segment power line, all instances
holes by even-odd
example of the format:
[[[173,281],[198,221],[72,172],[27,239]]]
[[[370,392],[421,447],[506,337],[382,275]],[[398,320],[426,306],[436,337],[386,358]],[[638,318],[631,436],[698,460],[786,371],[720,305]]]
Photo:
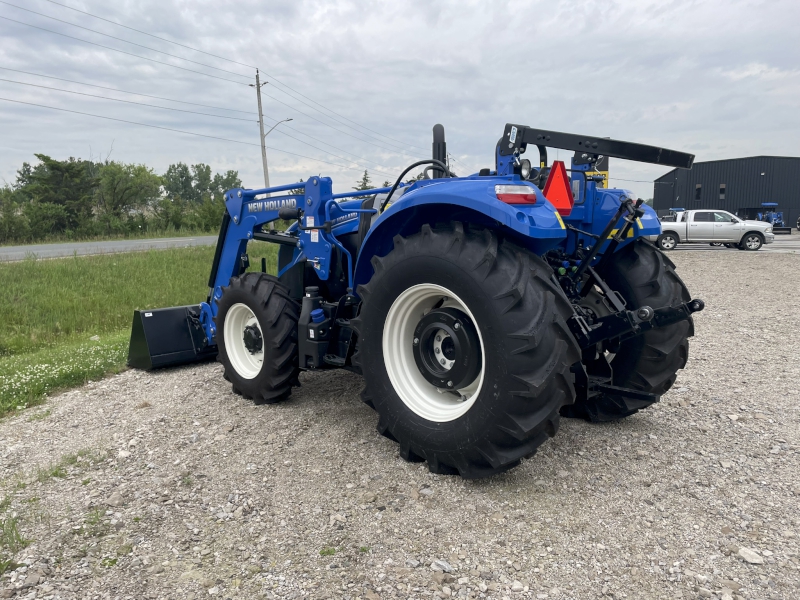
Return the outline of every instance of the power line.
[[[260,147],[260,144],[256,144],[248,142],[182,130],[149,124],[137,122],[78,111],[5,98],[0,97],[0,101],[4,101],[76,114],[141,126],[190,135],[245,145]],[[282,153],[330,165],[352,171],[358,170],[353,168],[323,160],[271,147],[268,147],[268,149]]]
[[[81,42],[117,52],[159,64],[224,81],[246,86],[249,84],[232,80],[214,75],[168,63],[151,58],[139,55],[115,48],[94,42],[89,41],[45,28],[6,17],[0,15],[0,19],[2,19],[19,24],[54,34]]]
[[[79,38],[6,17],[0,15],[0,19],[4,19],[16,23],[58,35],[71,39],[117,52],[138,58],[151,61],[159,64],[221,80],[242,85],[249,85],[244,83],[182,67],[147,57],[131,53],[108,46]],[[397,154],[397,150],[393,150],[355,136],[343,130],[337,128],[295,108],[288,104],[279,100],[272,96],[265,94],[268,97],[311,119],[316,121],[338,132],[358,140]],[[402,151],[401,153],[414,158],[414,156]]]
[[[131,104],[160,109],[218,118],[249,122],[258,122],[250,119],[204,113],[182,109],[161,106],[127,100],[112,98],[81,92],[46,86],[0,78],[0,81],[39,88],[84,96],[106,100]]]
[[[216,115],[168,107],[164,107],[155,105],[107,97],[91,94],[29,83],[21,82],[0,78],[0,81],[23,85],[54,91],[74,94],[106,100],[120,102],[154,108],[219,118],[229,119],[248,122],[255,122],[249,119]],[[352,162],[360,167],[364,167],[351,159],[334,154],[331,152],[308,143],[301,140],[284,132],[279,132],[284,135],[301,143],[307,146],[324,152],[332,156],[343,160]],[[384,166],[372,161],[367,161],[382,167]]]
[[[183,104],[233,112],[235,112],[257,116],[257,113],[252,111],[246,111],[196,103],[157,96],[136,92],[122,90],[115,88],[86,83],[62,78],[5,67],[0,66],[0,69],[45,78],[71,83],[79,85],[127,94],[134,95]]]
[[[236,76],[250,79],[250,77],[245,75],[210,65],[185,58],[133,42],[108,34],[79,25],[60,19],[10,3],[4,0],[0,0],[0,4],[4,4],[33,14],[65,24],[106,37],[120,41],[148,50],[160,53],[170,57],[185,61]]]
[[[205,51],[164,38],[117,22],[67,5],[53,0],[44,0],[50,3],[94,18],[132,31],[209,56],[254,69],[259,67],[241,62]],[[426,149],[396,139],[362,125],[319,103],[299,92],[268,73],[263,69],[261,69],[270,79],[313,103],[361,128],[403,145],[421,150],[426,150]],[[294,96],[283,90],[278,90],[292,97]],[[320,112],[318,108],[310,107]]]
[[[263,95],[281,104],[290,108],[298,113],[323,125],[359,141],[368,144],[395,154],[401,154],[413,158],[418,158],[404,151],[393,150],[380,145],[358,137],[321,120],[309,114],[299,110],[284,102],[262,91],[262,95]]]
[[[247,114],[255,115],[255,113],[195,103],[157,96],[127,91],[109,87],[96,85],[15,69],[0,66],[0,69],[45,78],[122,93],[141,96],[172,102],[221,110],[225,110]],[[84,95],[92,97],[141,105],[156,108],[179,111],[179,109],[129,101],[66,90],[59,88],[54,88],[4,79],[0,80],[5,81],[59,91]],[[285,127],[300,135],[350,155],[360,160],[371,163],[379,167],[386,168],[384,165],[350,152],[344,149],[304,133],[296,128],[286,125]],[[240,119],[191,111],[180,111],[208,116],[233,119],[245,121],[250,121],[250,119]],[[283,133],[283,131],[279,129],[278,132],[307,145],[308,143]],[[277,122],[278,119],[264,115],[264,116]],[[325,152],[329,151],[314,147]],[[351,160],[340,156],[344,160]]]

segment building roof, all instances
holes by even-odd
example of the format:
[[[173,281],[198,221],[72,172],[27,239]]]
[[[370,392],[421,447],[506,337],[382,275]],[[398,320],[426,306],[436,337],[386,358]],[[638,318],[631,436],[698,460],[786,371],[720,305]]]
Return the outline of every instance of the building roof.
[[[707,165],[717,163],[728,163],[736,161],[749,161],[758,159],[781,160],[791,160],[800,161],[800,157],[786,156],[760,155],[755,156],[732,158],[695,162],[692,168],[702,165]],[[656,179],[656,181],[667,177],[679,169],[673,169]]]

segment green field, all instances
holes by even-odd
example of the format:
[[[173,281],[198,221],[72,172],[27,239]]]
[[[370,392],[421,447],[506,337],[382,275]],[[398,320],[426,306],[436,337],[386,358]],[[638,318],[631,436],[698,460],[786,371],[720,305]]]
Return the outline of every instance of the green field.
[[[89,381],[124,368],[133,310],[191,304],[205,300],[214,247],[195,247],[122,254],[49,260],[28,260],[16,263],[0,264],[0,304],[3,308],[3,317],[0,321],[0,415],[39,403],[49,392]],[[267,257],[269,272],[275,272],[275,253],[270,245],[253,242],[248,249],[254,270],[260,268],[261,256]]]

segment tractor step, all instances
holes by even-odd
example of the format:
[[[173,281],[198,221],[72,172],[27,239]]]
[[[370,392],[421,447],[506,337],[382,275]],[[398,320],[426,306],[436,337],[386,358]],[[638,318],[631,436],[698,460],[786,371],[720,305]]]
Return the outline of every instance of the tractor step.
[[[792,227],[777,227],[773,226],[773,233],[777,235],[791,235],[792,231]]]

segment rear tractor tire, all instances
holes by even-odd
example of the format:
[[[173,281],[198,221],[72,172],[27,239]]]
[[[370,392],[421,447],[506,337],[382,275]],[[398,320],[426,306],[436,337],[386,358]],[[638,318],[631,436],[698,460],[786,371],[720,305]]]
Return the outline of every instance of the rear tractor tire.
[[[385,257],[373,257],[374,276],[357,290],[362,300],[361,314],[352,322],[359,336],[354,363],[359,365],[365,379],[364,401],[378,411],[378,432],[400,444],[400,456],[409,461],[426,461],[431,472],[473,478],[486,477],[514,467],[558,431],[560,407],[574,402],[574,386],[570,366],[580,358],[580,351],[565,322],[572,314],[569,302],[551,278],[552,270],[540,258],[484,229],[466,228],[457,222],[445,227],[422,226],[421,231],[408,237],[395,236],[393,249]]]
[[[687,320],[665,327],[651,330],[639,336],[626,340],[620,344],[610,362],[613,372],[612,382],[614,386],[630,388],[660,396],[668,391],[677,378],[677,372],[687,364],[689,344],[688,339],[694,334],[693,321]],[[625,301],[628,310],[635,310],[643,306],[654,308],[679,305],[691,299],[687,288],[675,271],[675,265],[657,248],[647,241],[639,239],[616,252],[615,259],[600,274],[612,289],[620,293]],[[627,417],[652,404],[648,401],[636,400],[613,394],[602,394],[562,409],[562,416],[582,418],[594,422],[612,421]]]
[[[289,290],[273,276],[261,273],[246,273],[230,280],[230,284],[222,289],[222,296],[217,303],[218,313],[214,320],[217,330],[218,360],[224,367],[224,378],[231,382],[234,392],[259,404],[269,404],[281,401],[290,395],[292,386],[297,384],[298,367],[297,324],[300,311],[299,304],[289,296]]]

